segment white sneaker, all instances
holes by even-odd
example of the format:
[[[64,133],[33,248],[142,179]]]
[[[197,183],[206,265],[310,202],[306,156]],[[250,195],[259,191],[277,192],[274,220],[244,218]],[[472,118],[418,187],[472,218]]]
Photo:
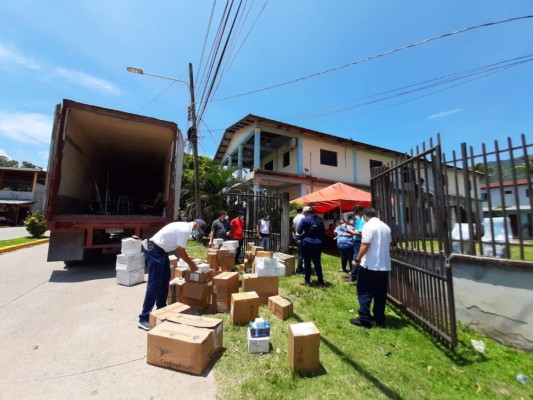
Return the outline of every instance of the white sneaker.
[[[148,321],[138,321],[138,327],[143,330],[148,331],[150,330],[150,326]]]

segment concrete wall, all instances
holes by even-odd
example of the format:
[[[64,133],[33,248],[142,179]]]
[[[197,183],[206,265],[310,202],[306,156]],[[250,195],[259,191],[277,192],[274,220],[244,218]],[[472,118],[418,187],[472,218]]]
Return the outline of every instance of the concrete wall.
[[[490,260],[479,257],[453,256],[452,265],[456,312],[457,320],[493,338],[498,341],[512,346],[529,350],[533,350],[533,263]]]

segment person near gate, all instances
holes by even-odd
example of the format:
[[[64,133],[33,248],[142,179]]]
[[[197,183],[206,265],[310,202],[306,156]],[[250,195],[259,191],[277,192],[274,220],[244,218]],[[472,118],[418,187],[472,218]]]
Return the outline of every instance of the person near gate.
[[[270,216],[268,212],[263,212],[263,218],[260,219],[257,225],[256,229],[258,240],[258,246],[263,247],[265,251],[270,251],[270,245],[271,225]]]
[[[354,245],[353,238],[353,234],[349,232],[345,221],[341,218],[339,226],[335,228],[335,239],[337,243],[337,246],[341,260],[341,268],[340,272],[347,273],[353,259]]]
[[[238,246],[235,257],[235,263],[237,266],[241,253],[241,251],[244,238],[244,229],[245,225],[244,218],[244,212],[241,210],[235,218],[231,220],[230,225],[230,231],[231,231],[230,235],[232,240],[238,240]]]
[[[228,220],[227,211],[221,210],[217,219],[214,220],[211,226],[211,230],[209,238],[209,246],[213,245],[213,239],[217,238],[218,239],[228,240],[230,236],[230,226]]]
[[[352,231],[354,242],[354,249],[353,256],[356,257],[359,251],[361,245],[362,231],[363,227],[365,223],[362,217],[362,213],[363,207],[356,205],[353,210],[357,217],[354,222],[354,226]],[[350,275],[347,279],[352,282],[356,282],[357,278],[358,267],[353,260],[351,263]]]
[[[321,256],[325,233],[325,228],[322,220],[319,218],[311,207],[305,206],[303,210],[305,216],[302,220],[297,229],[297,233],[301,235],[302,244],[302,252],[304,261],[305,275],[305,280],[299,283],[304,286],[310,285],[312,272],[311,266],[311,262],[313,263],[319,286],[323,286],[324,282],[321,263]]]
[[[294,233],[293,238],[298,250],[298,260],[297,264],[296,273],[304,274],[303,261],[301,246],[301,236],[297,233],[297,229],[299,224],[304,217],[303,210],[302,206],[298,206],[296,210],[297,212],[296,216],[293,219],[293,227]]]
[[[195,238],[204,234],[206,228],[206,224],[202,219],[198,219],[192,222],[173,222],[165,226],[161,229],[152,237],[148,240],[143,241],[145,263],[148,268],[148,280],[141,314],[139,316],[138,327],[145,330],[149,330],[149,315],[155,304],[158,309],[166,306],[169,287],[170,275],[170,267],[169,258],[167,253],[175,250],[181,259],[187,263],[192,271],[198,270],[195,264],[188,255],[186,249],[188,239],[191,234]]]
[[[367,207],[362,210],[362,216],[365,220],[365,224],[362,229],[362,234],[361,247],[354,261],[359,268],[357,282],[357,293],[359,304],[359,317],[350,319],[350,321],[353,325],[366,327],[370,328],[374,325],[382,327],[385,326],[385,309],[387,293],[389,273],[391,269],[391,258],[390,254],[391,236],[391,230],[388,225],[381,221],[376,216],[376,211],[371,207]],[[370,309],[373,300],[373,311],[371,314]]]

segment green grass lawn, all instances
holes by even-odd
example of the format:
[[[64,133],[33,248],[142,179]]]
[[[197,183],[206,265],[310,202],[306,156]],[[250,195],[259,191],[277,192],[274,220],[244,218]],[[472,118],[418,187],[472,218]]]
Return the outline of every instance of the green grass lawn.
[[[30,236],[25,237],[7,240],[0,240],[0,248],[8,247],[11,246],[21,244],[31,243],[40,240],[44,239],[47,237],[34,238]]]
[[[344,282],[343,274],[339,273],[340,261],[336,256],[322,255],[325,279],[331,284],[325,288],[300,286],[301,275],[280,278],[280,294],[293,301],[295,315],[287,321],[282,321],[273,316],[265,305],[260,308],[260,316],[271,321],[271,352],[263,355],[247,354],[246,326],[233,326],[229,321],[229,314],[214,314],[224,320],[224,351],[213,367],[218,386],[217,393],[219,399],[425,399],[531,399],[533,372],[533,354],[509,348],[464,327],[459,327],[459,343],[455,353],[443,348],[428,334],[391,307],[387,307],[388,329],[368,329],[352,326],[348,320],[356,315],[358,306],[354,286]],[[314,321],[321,333],[320,358],[322,368],[320,373],[311,377],[301,377],[292,373],[288,364],[288,325],[302,321]],[[471,339],[482,340],[486,343],[485,356],[478,354],[470,344]],[[193,256],[203,258],[206,249],[191,241],[189,251]],[[518,372],[529,376],[530,383],[525,386],[515,380]]]

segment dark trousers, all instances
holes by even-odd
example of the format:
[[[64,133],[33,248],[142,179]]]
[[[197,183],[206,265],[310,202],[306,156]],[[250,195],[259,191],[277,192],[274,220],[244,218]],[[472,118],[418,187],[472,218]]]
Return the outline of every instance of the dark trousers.
[[[166,306],[169,287],[170,275],[170,267],[168,255],[160,248],[155,247],[154,249],[145,252],[145,262],[149,269],[147,287],[142,311],[139,317],[139,321],[149,321],[149,315],[155,304],[158,309]]]
[[[235,260],[235,264],[237,265],[239,264],[239,260],[240,258],[243,241],[243,239],[231,239],[234,240],[238,240],[238,247],[236,251]]]
[[[359,318],[362,323],[370,325],[374,322],[381,323],[385,322],[385,309],[387,294],[389,271],[375,271],[360,267],[358,272],[357,293],[359,304]],[[373,317],[370,312],[370,308],[372,300],[374,301],[373,308]]]
[[[349,269],[351,269],[351,261],[353,260],[354,256],[354,248],[355,247],[351,246],[350,247],[341,249],[342,248],[338,248],[341,261],[342,270],[346,272],[348,271],[346,266],[348,265]]]
[[[304,272],[303,261],[302,248],[302,244],[301,239],[296,239],[295,241],[297,246],[298,252],[298,259],[297,264],[296,273],[302,273]]]
[[[302,243],[302,252],[305,270],[305,281],[310,283],[312,273],[311,262],[312,262],[314,267],[318,282],[324,283],[322,271],[321,260],[322,246],[308,246],[304,243]]]
[[[355,281],[357,278],[358,267],[354,267],[350,261],[350,273],[352,281]],[[353,256],[354,260],[356,258],[359,252],[361,245],[361,240],[358,240],[354,242],[354,248],[353,246],[354,251]]]

